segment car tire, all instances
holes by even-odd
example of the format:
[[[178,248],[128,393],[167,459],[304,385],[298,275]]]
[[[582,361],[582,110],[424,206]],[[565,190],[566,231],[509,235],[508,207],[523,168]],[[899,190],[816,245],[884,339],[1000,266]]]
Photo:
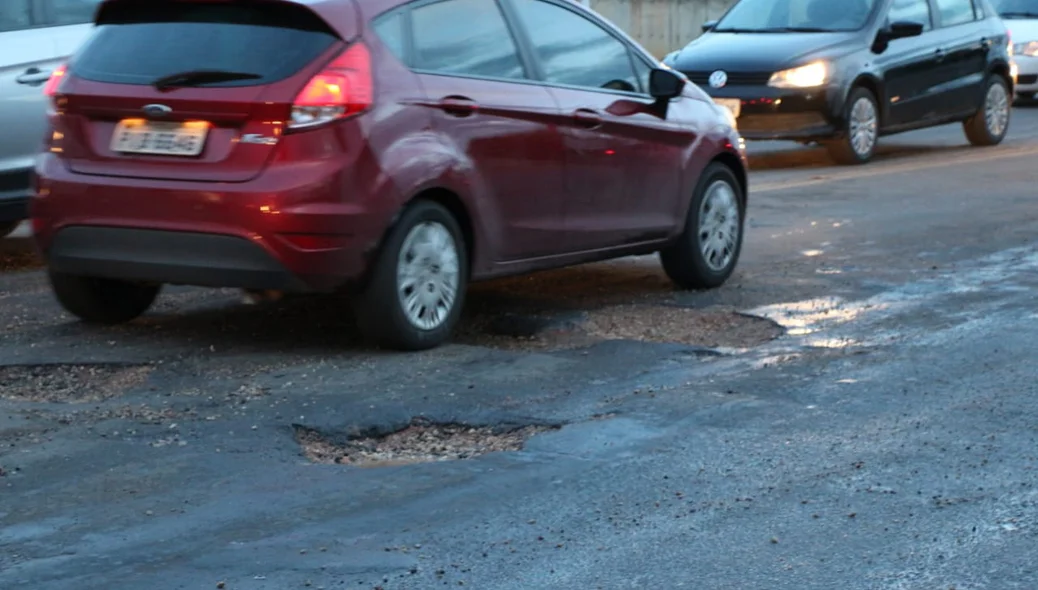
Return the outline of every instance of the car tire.
[[[1012,105],[1008,85],[1002,77],[996,74],[988,77],[986,82],[983,101],[975,114],[963,123],[964,132],[971,145],[980,147],[997,145],[1002,142],[1008,130],[1011,116]]]
[[[844,126],[838,139],[826,141],[825,146],[830,156],[838,165],[858,165],[868,163],[874,155],[879,136],[879,112],[877,100],[871,91],[863,87],[855,87],[851,91],[846,102],[846,109],[844,115]]]
[[[0,240],[9,236],[20,226],[21,222],[14,222],[0,223]]]
[[[364,287],[355,299],[355,310],[359,328],[367,339],[383,347],[406,351],[426,350],[441,345],[450,338],[459,320],[464,303],[468,278],[468,258],[465,240],[457,220],[446,208],[432,201],[420,200],[407,207],[385,240]]]
[[[707,167],[701,177],[690,204],[683,232],[674,243],[660,252],[660,258],[664,271],[674,284],[682,289],[711,289],[723,285],[733,273],[740,256],[743,238],[745,200],[740,182],[731,168],[716,161]]]
[[[161,285],[137,283],[112,279],[76,276],[51,270],[48,274],[52,289],[58,301],[65,310],[87,323],[113,325],[129,322],[146,312],[154,302],[161,289]]]

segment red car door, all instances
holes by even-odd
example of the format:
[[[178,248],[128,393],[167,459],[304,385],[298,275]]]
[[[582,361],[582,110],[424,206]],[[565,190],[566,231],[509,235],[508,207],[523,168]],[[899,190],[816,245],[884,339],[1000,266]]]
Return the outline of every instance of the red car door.
[[[562,140],[554,124],[560,112],[551,94],[541,85],[530,83],[520,54],[498,4],[493,0],[445,0],[411,9],[413,62],[433,114],[433,127],[473,165],[480,185],[471,188],[482,200],[483,222],[499,262],[526,259],[567,251],[571,248],[564,221],[564,190],[565,156]]]
[[[647,77],[653,66],[631,51],[627,43],[571,3],[545,0],[511,0],[520,23],[528,38],[541,75],[562,110],[560,125],[567,156],[566,183],[566,217],[573,239],[580,250],[591,250],[655,240],[667,236],[676,225],[677,200],[689,197],[681,191],[682,165],[697,132],[693,127],[651,113],[652,100],[646,93]]]

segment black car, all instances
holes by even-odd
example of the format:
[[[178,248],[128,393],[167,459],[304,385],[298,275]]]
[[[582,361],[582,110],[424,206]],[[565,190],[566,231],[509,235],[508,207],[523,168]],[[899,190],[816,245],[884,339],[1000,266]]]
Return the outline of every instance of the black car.
[[[704,34],[682,49],[665,56],[664,63],[687,76],[736,115],[740,132],[748,139],[779,139],[824,143],[836,161],[850,165],[871,160],[879,136],[960,121],[971,144],[983,146],[1000,144],[1008,129],[1014,85],[1008,31],[987,0],[739,0],[720,20],[704,24]]]

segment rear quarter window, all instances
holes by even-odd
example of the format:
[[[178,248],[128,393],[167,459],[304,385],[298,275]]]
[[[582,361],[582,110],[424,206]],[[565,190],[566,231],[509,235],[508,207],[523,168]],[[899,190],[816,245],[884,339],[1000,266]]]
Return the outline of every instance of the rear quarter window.
[[[208,87],[220,87],[262,85],[289,77],[314,60],[339,40],[326,23],[305,7],[287,3],[247,2],[218,3],[118,2],[104,6],[98,17],[98,27],[90,39],[76,54],[70,64],[72,74],[88,80],[111,83],[148,84],[163,76],[193,70],[223,70],[256,74],[259,78],[209,84]]]

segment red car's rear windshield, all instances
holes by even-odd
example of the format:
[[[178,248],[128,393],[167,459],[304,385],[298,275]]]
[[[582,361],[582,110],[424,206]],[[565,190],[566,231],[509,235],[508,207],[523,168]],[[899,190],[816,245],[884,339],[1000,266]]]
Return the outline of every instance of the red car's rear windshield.
[[[130,84],[149,84],[162,77],[187,71],[212,70],[250,73],[257,77],[206,84],[215,87],[262,85],[289,77],[311,62],[338,40],[325,22],[305,7],[284,2],[231,2],[213,3],[176,1],[172,2],[116,2],[106,5],[98,16],[98,27],[92,37],[76,54],[69,66],[76,77],[99,82]]]

